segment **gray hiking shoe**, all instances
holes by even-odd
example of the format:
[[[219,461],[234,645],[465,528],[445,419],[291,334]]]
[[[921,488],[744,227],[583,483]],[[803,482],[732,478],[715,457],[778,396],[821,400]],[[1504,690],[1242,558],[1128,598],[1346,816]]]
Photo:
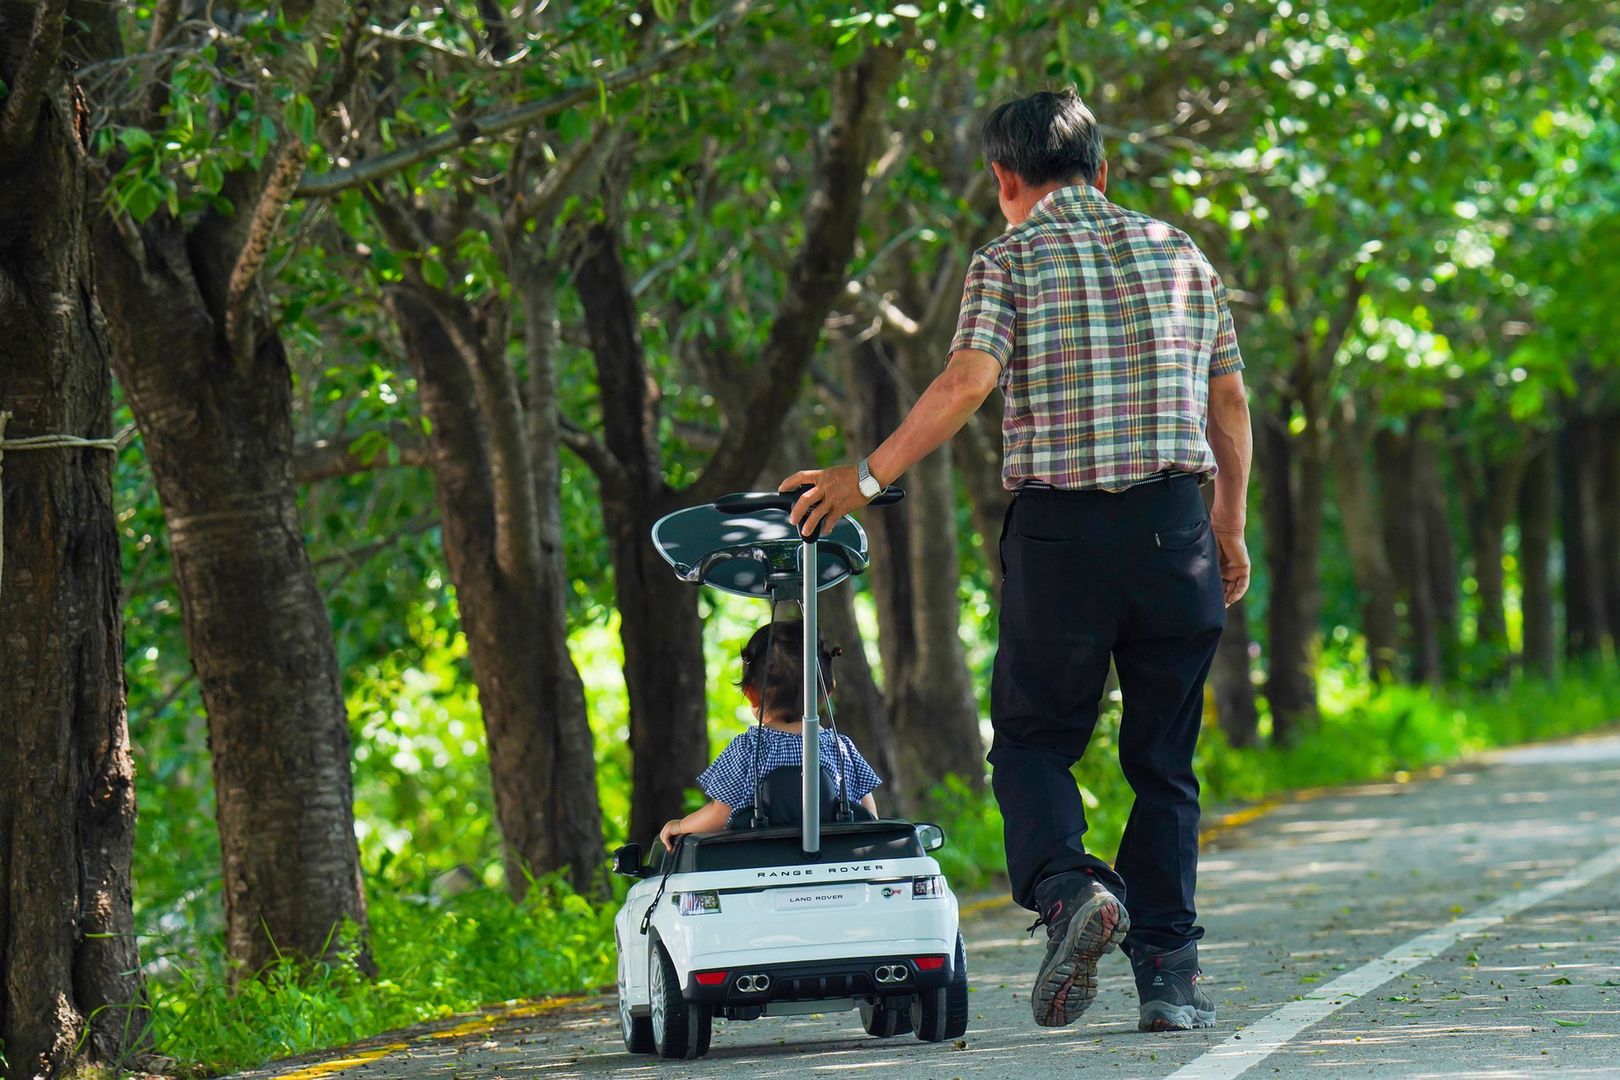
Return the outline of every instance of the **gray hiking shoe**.
[[[1105,887],[1084,874],[1070,873],[1051,878],[1037,886],[1036,897],[1040,917],[1030,929],[1045,924],[1049,943],[1030,998],[1036,1024],[1048,1027],[1066,1026],[1076,1020],[1097,997],[1097,961],[1121,942],[1129,928],[1129,917],[1123,905]]]
[[[1137,945],[1131,946],[1132,961],[1139,998],[1139,1031],[1177,1031],[1213,1027],[1216,1017],[1215,1003],[1196,984],[1201,974],[1198,964],[1196,941],[1174,950],[1165,950]]]

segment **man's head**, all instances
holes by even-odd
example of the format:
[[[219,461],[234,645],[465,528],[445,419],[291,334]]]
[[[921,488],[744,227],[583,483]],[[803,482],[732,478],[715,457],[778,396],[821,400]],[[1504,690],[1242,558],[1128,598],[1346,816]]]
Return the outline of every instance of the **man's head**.
[[[1094,116],[1072,87],[1058,92],[1040,92],[999,105],[985,121],[982,133],[983,153],[996,178],[1001,208],[1011,226],[1022,222],[1039,199],[1054,188],[1083,182],[1105,191],[1108,175],[1100,131]]]

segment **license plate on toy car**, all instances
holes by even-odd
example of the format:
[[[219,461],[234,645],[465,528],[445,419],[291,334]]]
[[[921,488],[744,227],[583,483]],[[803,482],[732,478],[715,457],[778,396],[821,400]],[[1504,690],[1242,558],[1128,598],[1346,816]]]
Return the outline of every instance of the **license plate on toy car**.
[[[859,890],[851,887],[827,887],[777,892],[775,899],[775,909],[780,912],[806,910],[820,910],[855,907],[859,900]]]

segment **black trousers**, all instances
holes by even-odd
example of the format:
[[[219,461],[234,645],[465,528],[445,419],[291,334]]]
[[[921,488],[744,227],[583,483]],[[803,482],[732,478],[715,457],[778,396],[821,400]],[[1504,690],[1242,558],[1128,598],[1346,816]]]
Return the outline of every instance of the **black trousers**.
[[[1003,814],[1009,875],[1015,901],[1034,910],[1036,885],[1051,876],[1077,870],[1093,876],[1124,901],[1133,926],[1125,943],[1172,949],[1202,936],[1194,910],[1200,789],[1191,765],[1202,714],[1203,688],[1226,617],[1215,543],[1196,478],[1180,475],[1117,492],[1023,489],[1009,507],[1001,544],[1004,585],[991,697],[993,789]],[[1083,755],[1095,727],[1111,656],[1117,669],[1123,702],[1118,758],[1135,797],[1114,868],[1085,850],[1086,815],[1071,768]]]

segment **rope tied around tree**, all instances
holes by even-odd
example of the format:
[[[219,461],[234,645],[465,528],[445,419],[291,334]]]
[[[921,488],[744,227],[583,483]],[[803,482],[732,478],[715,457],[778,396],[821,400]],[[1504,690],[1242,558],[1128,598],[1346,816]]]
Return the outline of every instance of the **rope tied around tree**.
[[[12,414],[6,411],[0,411],[0,575],[3,575],[4,555],[4,508],[3,489],[4,457],[7,450],[17,451],[59,448],[87,448],[108,450],[116,453],[124,447],[133,429],[129,428],[115,437],[103,438],[87,438],[63,434],[52,434],[29,436],[13,439],[5,439],[5,430]],[[0,577],[0,587],[4,578]]]

